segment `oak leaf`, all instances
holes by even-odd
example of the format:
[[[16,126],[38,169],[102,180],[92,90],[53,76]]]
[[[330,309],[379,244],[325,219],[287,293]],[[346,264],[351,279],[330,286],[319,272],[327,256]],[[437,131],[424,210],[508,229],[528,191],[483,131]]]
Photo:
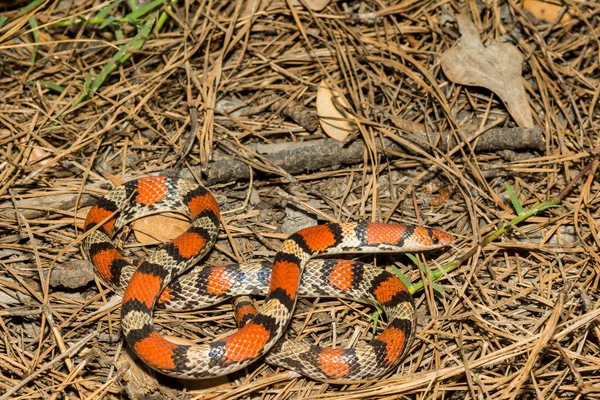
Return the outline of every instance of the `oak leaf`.
[[[522,127],[535,128],[526,92],[522,82],[522,65],[523,57],[516,47],[508,43],[493,42],[485,48],[482,42],[476,28],[468,16],[461,14],[456,17],[461,37],[456,47],[445,52],[441,58],[441,64],[444,72],[450,80],[459,84],[484,87],[490,90],[500,97],[517,124]]]
[[[319,118],[323,131],[329,136],[339,141],[343,141],[346,137],[357,130],[357,126],[352,119],[352,114],[349,112],[350,106],[344,95],[333,89],[323,80],[320,84],[317,92],[316,103],[317,114]]]

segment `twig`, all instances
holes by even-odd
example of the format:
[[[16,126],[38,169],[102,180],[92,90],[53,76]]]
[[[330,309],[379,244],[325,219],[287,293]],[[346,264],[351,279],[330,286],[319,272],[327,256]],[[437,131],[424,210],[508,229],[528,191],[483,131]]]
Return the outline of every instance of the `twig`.
[[[361,164],[364,160],[365,144],[358,140],[348,143],[342,143],[332,139],[323,139],[300,143],[291,143],[264,145],[255,145],[254,148],[259,154],[263,154],[276,165],[292,174],[308,171],[313,171],[338,165]],[[500,150],[540,150],[544,148],[544,139],[542,131],[538,129],[516,128],[495,128],[481,134],[475,146],[475,150],[484,152]],[[249,178],[250,174],[249,166],[242,161],[234,158],[218,160],[210,163],[205,171],[199,167],[192,168],[193,173],[203,176],[207,184],[211,184]],[[431,152],[434,143],[439,143],[436,148],[443,149],[456,147],[456,142],[451,132],[443,132],[437,137],[426,132],[415,134],[398,135],[421,147],[427,152]],[[380,149],[383,153],[387,150],[404,153],[408,151],[390,140],[385,139]],[[191,177],[191,173],[185,170],[175,172],[178,176]],[[390,159],[397,158],[397,154],[387,154]]]
[[[364,161],[365,144],[359,140],[347,144],[331,139],[320,139],[301,143],[282,143],[248,146],[276,166],[291,174],[318,170],[343,165],[359,164]],[[196,175],[203,177],[207,185],[246,179],[250,178],[250,168],[247,163],[239,159],[233,157],[210,161],[206,170],[199,167],[163,171],[159,174],[183,177],[193,180]],[[510,128],[512,140],[506,141],[502,136],[508,130],[502,129],[492,129],[481,135],[475,149],[484,151],[501,150],[509,146],[514,150],[537,149],[543,141],[542,131],[523,128]],[[68,210],[73,208],[77,195],[62,194],[52,197],[36,198],[17,201],[18,206],[28,219],[42,214],[48,209],[57,209]],[[387,157],[391,159],[396,158],[404,149],[390,140],[384,139],[381,151],[388,151]],[[422,138],[427,136],[426,132],[418,135],[403,135],[402,137],[418,145],[423,145]],[[79,205],[84,207],[93,203],[96,198],[82,193]],[[448,132],[441,134],[441,144],[454,140]],[[11,215],[12,209],[0,210],[0,215]],[[97,184],[91,186],[109,189],[109,185]],[[435,143],[435,137],[425,143]],[[497,174],[505,171],[494,170],[493,173]],[[423,149],[431,152],[431,147]],[[484,147],[480,149],[479,143]]]

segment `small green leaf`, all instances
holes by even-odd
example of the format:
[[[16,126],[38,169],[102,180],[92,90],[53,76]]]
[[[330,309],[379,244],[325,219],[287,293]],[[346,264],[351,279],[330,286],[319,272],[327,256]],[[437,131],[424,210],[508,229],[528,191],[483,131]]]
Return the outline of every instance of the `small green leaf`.
[[[31,16],[28,20],[30,26],[32,30],[32,34],[34,43],[39,43],[40,41],[40,37],[38,28],[37,21],[34,16]],[[31,64],[35,64],[36,57],[37,55],[38,47],[36,44],[34,47],[33,45],[33,50],[30,61],[31,61]]]
[[[396,275],[404,285],[408,288],[412,286],[412,282],[395,266],[392,266],[392,269]]]
[[[406,253],[406,255],[414,264],[420,268],[422,267],[420,262],[417,258],[417,257],[410,253]]]
[[[47,82],[38,80],[39,81],[31,81],[27,83],[31,86],[35,86],[33,85],[38,84],[42,87],[55,91],[59,93],[61,93],[66,89],[62,86],[51,82]]]
[[[95,19],[103,19],[107,18],[108,15],[109,17],[109,13],[123,1],[121,0],[116,0],[108,5],[108,6],[104,8],[96,15]]]
[[[107,26],[111,24],[115,21],[116,21],[116,18],[112,16],[109,16],[109,17],[105,19],[103,23],[100,25],[99,29],[103,29]]]
[[[444,295],[445,291],[441,286],[436,283],[432,281],[430,283],[433,289],[439,293]]]
[[[117,40],[118,41],[123,41],[125,38],[124,32],[117,26],[115,28],[115,37]]]
[[[373,314],[372,314],[370,318],[373,322],[373,331],[374,335],[376,333],[378,321],[380,317],[383,312],[378,306],[376,310]]]
[[[34,0],[26,6],[20,9],[17,15],[20,16],[25,14],[37,7],[46,1],[47,0]]]
[[[5,16],[0,16],[0,27],[1,29],[9,18]]]
[[[166,2],[166,0],[155,0],[143,6],[136,9],[130,13],[125,16],[129,22],[135,22],[140,17],[148,13],[159,6]]]
[[[505,183],[505,186],[510,199],[517,214],[517,215],[521,215],[525,212],[513,189],[508,183]]]

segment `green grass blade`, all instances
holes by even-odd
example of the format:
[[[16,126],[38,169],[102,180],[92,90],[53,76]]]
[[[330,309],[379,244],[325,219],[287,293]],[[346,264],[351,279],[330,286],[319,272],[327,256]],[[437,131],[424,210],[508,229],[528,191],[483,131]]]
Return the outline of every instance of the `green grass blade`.
[[[38,26],[37,21],[34,16],[31,16],[28,20],[28,22],[32,30],[32,34],[34,43],[38,43],[40,42],[40,38]],[[33,50],[30,61],[32,65],[36,63],[35,62],[39,46],[35,45],[33,46]]]
[[[156,20],[156,16],[150,16],[144,20],[143,25],[139,28],[138,33],[111,58],[89,86],[85,86],[80,94],[73,103],[70,108],[74,108],[100,88],[106,79],[119,65],[124,63],[131,57],[133,53],[128,51],[131,49],[135,51],[140,50],[146,41]],[[135,19],[148,13],[163,4],[168,3],[167,8],[177,4],[177,0],[155,0],[140,8],[135,0],[127,0],[127,3],[132,12],[124,18],[116,18],[109,16],[106,8],[101,11],[100,15],[108,18],[95,18],[93,23],[100,24],[104,27],[114,22],[123,22],[131,18]],[[158,22],[156,24],[156,33],[160,30],[169,16],[165,11],[160,13]],[[123,34],[121,30],[116,27],[115,32],[117,40],[123,40]],[[117,2],[122,2],[122,0],[117,0]]]
[[[378,307],[376,307],[376,311],[372,314],[370,318],[373,322],[373,332],[375,335],[377,328],[378,322],[383,311]]]
[[[114,31],[115,33],[115,37],[117,41],[121,41],[125,40],[125,36],[122,30],[117,26]]]
[[[505,182],[505,186],[510,199],[515,210],[517,214],[517,215],[521,215],[525,212],[511,185]]]
[[[1,29],[4,25],[9,19],[8,17],[4,16],[0,16],[0,27]]]
[[[131,39],[126,45],[122,46],[118,52],[113,56],[94,80],[91,87],[91,91],[94,92],[100,87],[109,74],[116,70],[119,64],[125,63],[132,55],[132,53],[127,53],[132,49],[137,51],[141,49],[147,38],[147,37],[151,30],[155,20],[155,18],[149,18],[138,32],[136,36]]]
[[[421,268],[421,264],[419,260],[414,255],[410,253],[406,253],[405,255],[418,267]]]
[[[154,32],[158,33],[159,32],[166,21],[168,19],[169,15],[166,11],[162,11],[164,12],[161,12],[158,20],[156,26],[156,31]],[[177,5],[178,0],[171,0],[170,3],[167,3],[166,8],[171,9],[172,7]]]
[[[94,77],[94,73],[93,69],[91,69],[86,77],[86,80],[85,80],[83,89],[82,94],[83,95],[87,97],[89,95],[90,91],[90,87],[92,83]]]
[[[425,268],[417,258],[417,257],[410,253],[406,253],[406,256],[420,269],[421,269],[426,276],[428,281],[434,290],[442,294],[446,291],[440,286],[434,282],[434,276],[433,271],[427,271]],[[415,290],[413,285],[409,286],[409,290]],[[415,292],[411,292],[411,294],[413,293]]]
[[[112,16],[110,16],[103,21],[99,28],[99,29],[103,29],[107,26],[111,24],[115,21],[116,21],[116,18]]]
[[[127,3],[129,7],[132,11],[134,11],[138,8],[138,4],[136,0],[127,0]]]
[[[437,292],[441,294],[445,293],[445,290],[439,285],[431,280],[430,283],[433,289]]]
[[[47,82],[38,80],[39,81],[32,81],[28,82],[28,85],[33,86],[37,84],[39,84],[41,87],[49,89],[59,93],[61,93],[66,89],[62,86],[51,82]]]
[[[138,32],[127,44],[123,45],[107,63],[93,81],[86,92],[85,88],[80,95],[75,101],[71,107],[72,108],[76,106],[89,97],[93,93],[99,89],[110,74],[117,69],[118,65],[125,63],[133,54],[128,51],[133,50],[140,50],[144,44],[149,33],[150,33],[155,20],[155,17],[149,17]]]
[[[16,14],[19,16],[23,15],[34,9],[44,3],[47,0],[34,0],[26,6],[20,9],[18,13]]]
[[[126,19],[131,22],[135,22],[137,19],[153,10],[161,5],[167,1],[165,0],[155,0],[143,6],[138,8],[127,15],[126,14]]]
[[[111,11],[119,5],[122,1],[123,0],[117,0],[115,1],[104,8],[98,13],[94,19],[104,19],[108,17]]]
[[[392,266],[392,270],[393,270],[395,274],[406,287],[409,288],[412,286],[412,282],[395,266]]]

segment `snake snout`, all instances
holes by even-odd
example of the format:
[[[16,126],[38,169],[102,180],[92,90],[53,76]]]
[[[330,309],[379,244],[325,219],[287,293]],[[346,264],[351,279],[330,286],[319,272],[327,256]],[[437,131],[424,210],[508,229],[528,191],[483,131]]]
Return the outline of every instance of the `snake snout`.
[[[450,245],[454,240],[454,236],[448,232],[432,229],[430,233],[431,241],[432,239],[433,244],[441,247]]]

